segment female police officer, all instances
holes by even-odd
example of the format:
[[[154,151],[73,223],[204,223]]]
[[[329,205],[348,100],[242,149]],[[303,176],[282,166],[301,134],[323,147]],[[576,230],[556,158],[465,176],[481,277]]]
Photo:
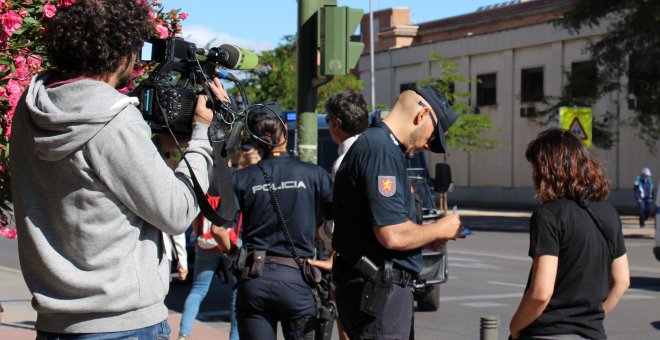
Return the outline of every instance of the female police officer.
[[[312,256],[317,222],[322,215],[330,215],[332,200],[332,183],[329,174],[318,166],[296,160],[286,152],[286,127],[279,116],[279,109],[276,103],[268,102],[251,112],[246,124],[253,141],[263,157],[259,163],[237,171],[234,175],[234,187],[244,219],[244,226],[242,237],[245,248],[235,264],[241,272],[238,285],[237,314],[239,332],[241,339],[276,339],[276,325],[279,320],[286,339],[300,339],[312,331],[317,311],[316,304],[312,291],[304,279],[298,266]]]

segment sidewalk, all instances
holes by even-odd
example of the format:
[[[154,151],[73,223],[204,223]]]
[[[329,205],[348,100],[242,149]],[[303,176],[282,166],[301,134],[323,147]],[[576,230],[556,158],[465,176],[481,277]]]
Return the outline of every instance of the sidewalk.
[[[0,300],[4,309],[4,313],[2,313],[2,323],[0,326],[0,339],[15,340],[34,340],[36,336],[34,325],[36,318],[36,313],[31,306],[31,296],[20,272],[14,269],[4,267],[0,267]],[[223,330],[214,328],[202,322],[195,320],[191,337],[194,339],[208,339],[225,340],[229,338],[228,333],[229,329]],[[181,319],[181,314],[176,312],[170,311],[168,319],[171,329],[172,339],[176,339],[179,329],[179,323]]]
[[[474,230],[495,231],[528,232],[529,228],[529,219],[532,215],[532,211],[503,211],[477,210],[466,209],[458,211],[464,224],[468,227]],[[647,222],[645,228],[639,228],[638,216],[634,215],[621,215],[621,220],[624,237],[637,238],[655,238],[655,218],[650,218]]]

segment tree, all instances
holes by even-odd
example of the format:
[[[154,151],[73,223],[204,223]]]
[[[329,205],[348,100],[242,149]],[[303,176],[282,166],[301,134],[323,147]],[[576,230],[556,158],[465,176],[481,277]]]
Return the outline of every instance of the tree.
[[[77,0],[48,0],[8,1],[0,0],[0,235],[7,237],[16,237],[15,230],[6,226],[11,226],[12,200],[10,187],[9,156],[9,140],[11,133],[12,121],[16,105],[24,90],[29,84],[32,76],[50,66],[42,38],[43,22],[56,15],[58,10],[73,5]],[[181,33],[180,20],[185,20],[189,14],[174,10],[167,12],[163,11],[163,5],[155,0],[135,0],[148,7],[151,12],[150,19],[153,25],[153,36],[163,39]],[[132,76],[137,77],[144,73],[143,65],[137,65]],[[135,83],[131,82],[124,92],[128,91]]]
[[[458,73],[458,63],[446,60],[440,55],[432,50],[429,57],[440,65],[443,74],[438,78],[429,78],[419,83],[418,86],[432,85],[438,88],[452,105],[452,109],[458,115],[458,119],[446,133],[446,140],[447,144],[461,151],[477,153],[485,149],[492,149],[498,146],[501,142],[497,140],[482,137],[483,132],[489,130],[493,130],[493,124],[490,116],[475,114],[468,103],[467,99],[471,93],[455,92],[454,89],[456,83],[471,83],[468,78]]]
[[[636,99],[636,111],[631,123],[641,131],[640,135],[651,151],[655,151],[656,141],[660,136],[660,72],[660,1],[650,0],[577,0],[572,8],[557,23],[573,32],[578,32],[585,27],[594,27],[606,22],[610,25],[602,39],[589,44],[588,48],[598,67],[596,80],[597,88],[591,99],[595,100],[610,92],[617,90],[627,90],[630,99]],[[626,85],[621,82],[624,75],[630,75],[630,82]],[[594,137],[598,136],[594,130]]]
[[[284,42],[273,50],[265,51],[259,55],[259,65],[253,70],[247,71],[248,79],[243,83],[251,102],[257,102],[269,99],[278,101],[282,109],[294,109],[296,104],[296,36],[290,35],[283,38]],[[333,94],[348,89],[362,90],[364,83],[351,74],[333,77],[329,82],[319,87],[318,92],[317,111],[323,111],[326,99]]]

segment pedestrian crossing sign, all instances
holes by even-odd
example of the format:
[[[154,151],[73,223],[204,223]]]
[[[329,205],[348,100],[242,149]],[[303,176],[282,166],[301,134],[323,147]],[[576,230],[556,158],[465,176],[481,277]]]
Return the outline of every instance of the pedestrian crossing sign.
[[[586,147],[590,147],[592,143],[592,111],[590,107],[561,107],[559,111],[561,127],[564,130],[568,130],[581,140]]]

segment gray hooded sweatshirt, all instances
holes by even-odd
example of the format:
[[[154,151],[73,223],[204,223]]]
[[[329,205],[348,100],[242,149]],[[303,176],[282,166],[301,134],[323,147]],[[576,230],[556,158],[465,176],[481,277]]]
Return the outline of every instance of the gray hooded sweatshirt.
[[[105,82],[85,79],[50,88],[43,86],[54,73],[46,72],[34,77],[16,109],[10,143],[11,175],[21,268],[27,285],[33,296],[32,304],[38,313],[36,329],[48,332],[67,333],[114,332],[147,327],[166,320],[168,313],[164,300],[169,288],[169,264],[163,249],[162,233],[182,234],[199,212],[184,163],[174,172],[167,166],[151,140],[151,130],[136,107],[137,99],[123,95]],[[208,189],[208,174],[213,161],[206,126],[196,123],[186,155],[204,191]]]

